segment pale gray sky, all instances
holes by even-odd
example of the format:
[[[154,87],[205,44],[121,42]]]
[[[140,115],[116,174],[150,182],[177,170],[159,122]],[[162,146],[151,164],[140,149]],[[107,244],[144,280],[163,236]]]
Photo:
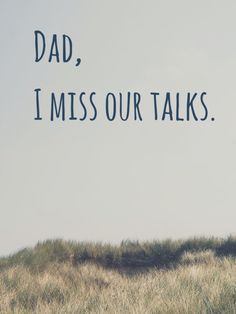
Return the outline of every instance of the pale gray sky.
[[[9,253],[43,239],[60,237],[65,239],[107,241],[115,242],[125,239],[147,239],[171,237],[176,238],[198,235],[224,236],[235,231],[236,209],[235,189],[236,185],[236,135],[235,128],[236,106],[235,83],[236,61],[235,18],[236,4],[234,0],[219,1],[165,0],[92,0],[63,1],[59,0],[24,1],[0,0],[0,36],[1,41],[0,78],[1,85],[0,102],[0,255]],[[102,96],[109,91],[140,91],[144,96],[143,110],[146,118],[142,123],[131,121],[110,123],[100,117],[94,122],[67,121],[50,123],[48,113],[50,91],[97,92],[101,111]],[[174,123],[153,121],[149,115],[147,96],[150,91],[170,92],[207,91],[207,107],[216,120],[202,123]],[[81,57],[83,63],[77,68],[71,64],[49,64],[45,61],[35,64],[34,59],[34,31],[38,29],[48,34],[67,34],[72,38],[75,55]],[[44,93],[42,108],[45,118],[42,122],[34,121],[35,106],[33,89],[40,86]]]

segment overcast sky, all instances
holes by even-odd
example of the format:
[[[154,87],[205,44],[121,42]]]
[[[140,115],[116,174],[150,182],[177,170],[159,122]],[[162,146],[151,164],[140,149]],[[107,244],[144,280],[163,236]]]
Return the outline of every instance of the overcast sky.
[[[0,75],[1,90],[0,99],[0,255],[11,253],[22,247],[35,244],[39,240],[58,237],[66,239],[119,242],[123,239],[181,238],[198,235],[225,236],[235,231],[236,209],[235,189],[236,185],[236,131],[235,127],[236,109],[235,81],[236,65],[235,15],[236,4],[234,0],[219,1],[165,0],[87,0],[65,1],[59,0],[23,1],[0,0],[0,38],[1,42]],[[61,121],[50,122],[49,110],[50,106],[49,96],[52,91],[56,93],[73,91],[77,93],[96,91],[99,112],[104,108],[102,98],[108,91],[138,91],[143,94],[142,108],[145,118],[142,122],[132,120],[108,122],[100,116],[96,121]],[[206,100],[210,117],[214,117],[216,121],[194,122],[162,122],[152,120],[148,96],[149,91],[158,91],[163,95],[167,90],[174,94],[181,91],[183,104],[187,92],[207,92]],[[47,63],[51,37],[53,33],[69,35],[73,42],[73,61],[66,64]],[[35,64],[34,30],[45,32],[47,45],[45,59]],[[35,99],[34,90],[37,86],[42,89],[42,121],[35,121]],[[76,57],[82,58],[79,67],[74,66]]]

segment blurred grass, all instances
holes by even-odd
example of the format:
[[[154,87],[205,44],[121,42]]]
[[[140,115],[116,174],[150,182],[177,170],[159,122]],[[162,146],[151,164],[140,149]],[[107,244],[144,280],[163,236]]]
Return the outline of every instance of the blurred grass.
[[[146,242],[130,241],[124,241],[119,245],[53,240],[38,243],[35,247],[22,250],[11,256],[0,258],[0,313],[123,313],[134,313],[138,314],[151,313],[177,314],[188,313],[198,314],[203,313],[236,313],[236,239],[231,236],[226,239],[212,238],[196,238],[175,241],[171,240]]]

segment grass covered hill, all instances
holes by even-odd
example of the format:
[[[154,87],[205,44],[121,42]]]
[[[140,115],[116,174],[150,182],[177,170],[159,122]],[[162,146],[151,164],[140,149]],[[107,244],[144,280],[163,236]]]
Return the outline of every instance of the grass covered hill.
[[[119,245],[112,245],[108,244],[75,242],[59,240],[49,240],[38,244],[33,248],[24,249],[8,257],[0,258],[0,313],[138,313],[142,314],[147,313],[200,313],[236,313],[236,238],[230,237],[226,239],[210,238],[195,238],[186,240],[141,242],[124,241]]]

